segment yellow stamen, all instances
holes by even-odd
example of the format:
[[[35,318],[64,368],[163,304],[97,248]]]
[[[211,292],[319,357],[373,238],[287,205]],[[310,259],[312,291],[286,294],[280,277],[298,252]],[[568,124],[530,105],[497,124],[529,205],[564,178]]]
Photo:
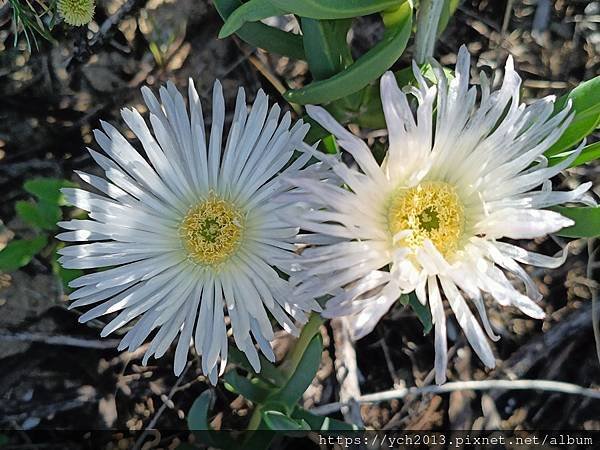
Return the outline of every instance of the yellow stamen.
[[[183,244],[191,259],[200,264],[212,266],[218,265],[230,257],[238,247],[243,232],[244,222],[241,212],[232,204],[215,196],[211,195],[208,199],[191,208],[186,215],[179,228]]]
[[[411,230],[412,234],[400,240],[398,245],[414,248],[421,247],[425,239],[431,240],[441,254],[447,256],[453,253],[457,248],[464,229],[464,208],[454,187],[444,182],[427,181],[413,188],[399,190],[393,195],[388,212],[388,225],[392,237],[404,230]]]

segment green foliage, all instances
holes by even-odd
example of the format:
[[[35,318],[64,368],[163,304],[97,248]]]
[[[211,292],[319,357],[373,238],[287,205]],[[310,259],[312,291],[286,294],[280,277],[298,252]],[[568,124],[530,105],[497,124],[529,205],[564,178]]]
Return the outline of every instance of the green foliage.
[[[600,141],[590,144],[584,147],[581,152],[570,165],[569,167],[574,167],[585,164],[600,158]],[[566,158],[572,155],[575,150],[555,155],[549,157],[549,166],[552,166],[558,164]]]
[[[310,426],[302,419],[296,419],[288,416],[280,411],[274,410],[269,410],[267,411],[262,411],[262,418],[268,429],[275,431],[305,431],[310,430]]]
[[[47,238],[44,234],[31,239],[13,239],[0,253],[0,271],[13,271],[25,266],[31,261],[33,257],[43,249],[47,243]]]
[[[555,107],[555,111],[559,111],[567,105],[569,99],[572,103],[572,109],[575,113],[573,120],[567,129],[560,138],[545,154],[549,156],[560,154],[578,144],[587,136],[593,132],[600,124],[600,75],[579,85],[567,94],[557,100]]]
[[[270,384],[267,384],[259,378],[257,377],[248,378],[240,375],[237,371],[231,369],[224,377],[225,387],[230,391],[241,395],[248,400],[254,403],[263,403],[270,394]]]
[[[27,48],[31,53],[32,47],[32,41],[37,50],[39,49],[38,36],[50,42],[56,42],[50,33],[54,25],[56,15],[52,13],[56,1],[52,0],[47,5],[43,2],[32,2],[20,0],[8,0],[12,11],[12,32],[14,36],[14,46],[18,44],[19,34],[23,34],[27,44]]]
[[[250,0],[240,6],[229,14],[224,16],[226,20],[219,34],[220,39],[237,32],[249,22],[256,22],[269,17],[280,16],[286,14],[294,14],[303,18],[323,20],[334,19],[349,19],[379,12],[392,8],[396,8],[405,1],[403,0],[296,0],[292,1],[286,0]]]
[[[349,431],[359,429],[356,425],[351,424],[324,416],[317,415],[301,408],[297,408],[292,415],[293,418],[302,420],[309,425],[311,430],[326,431]]]
[[[286,12],[273,4],[270,0],[250,0],[233,11],[227,18],[219,34],[219,38],[224,38],[236,32],[247,22],[257,22],[263,19],[271,17],[285,14]]]
[[[247,429],[238,440],[215,433],[210,429],[208,417],[214,401],[214,394],[209,390],[205,391],[196,399],[188,416],[188,425],[191,430],[199,430],[197,436],[201,443],[226,449],[237,449],[241,448],[258,449],[268,448],[277,431],[294,434],[314,430],[347,430],[356,429],[351,425],[325,417],[315,415],[301,408],[298,403],[302,395],[310,385],[320,365],[322,350],[322,341],[319,329],[323,321],[318,315],[314,314],[306,325],[294,347],[278,367],[261,357],[261,373],[255,373],[242,352],[234,348],[230,349],[230,360],[238,367],[229,371],[223,378],[226,389],[242,396],[254,404],[254,410]],[[239,369],[245,370],[246,375],[240,374]],[[260,433],[253,432],[261,429]]]
[[[199,397],[194,402],[188,413],[187,421],[189,429],[193,431],[196,438],[199,443],[213,447],[223,449],[232,449],[236,448],[232,439],[226,435],[221,433],[215,433],[210,426],[208,416],[215,402],[215,395],[213,390],[209,389],[201,393]]]
[[[15,206],[16,213],[23,221],[33,228],[51,231],[55,229],[57,221],[61,218],[61,211],[59,207],[46,202],[38,202],[18,201]]]
[[[364,88],[370,83],[378,78],[396,62],[402,54],[410,36],[412,25],[412,6],[407,2],[400,7],[399,17],[387,30],[381,42],[344,70],[327,79],[315,81],[307,86],[299,89],[287,91],[283,96],[291,103],[304,104],[325,104],[352,94]]]
[[[291,33],[285,32],[258,22],[248,22],[238,29],[236,34],[243,40],[249,44],[269,51],[278,54],[291,57],[297,59],[304,59],[305,57],[302,42],[302,37]],[[234,10],[243,4],[238,0],[214,0],[214,4],[221,17],[226,19],[232,14]]]
[[[432,318],[430,310],[428,306],[421,304],[414,292],[400,296],[400,301],[404,306],[408,305],[414,311],[418,318],[421,322],[423,326],[423,334],[426,335],[431,331],[432,327]]]
[[[444,0],[444,4],[438,25],[438,37],[445,30],[448,24],[450,19],[456,11],[459,5],[461,0]]]
[[[347,35],[352,23],[352,20],[317,20],[303,17],[301,21],[303,33],[303,43],[309,68],[314,79],[319,80],[328,78],[348,67],[352,62],[352,58],[350,50],[346,43]]]
[[[74,183],[64,180],[52,178],[35,178],[24,183],[23,190],[35,198],[28,200],[17,201],[15,205],[15,211],[18,217],[32,229],[25,234],[34,234],[35,238],[27,239],[16,239],[10,242],[5,248],[0,251],[0,271],[14,271],[28,264],[36,254],[42,253],[48,257],[54,274],[60,277],[66,289],[68,289],[68,283],[84,273],[79,269],[63,269],[57,261],[58,257],[56,251],[64,245],[56,242],[52,237],[57,230],[56,224],[63,216],[62,207],[66,206],[66,201],[60,190],[64,187],[75,187]]]
[[[591,238],[600,236],[600,207],[553,207],[552,210],[560,213],[560,214],[573,220],[576,224],[571,227],[565,228],[556,233],[557,235],[566,237],[577,238]]]
[[[57,206],[64,206],[67,204],[65,199],[60,190],[66,187],[76,187],[77,185],[67,180],[51,178],[36,178],[31,180],[26,181],[23,186],[24,190],[36,197],[41,201],[44,201]]]
[[[352,18],[377,13],[385,10],[398,8],[406,0],[296,0],[292,1],[286,0],[269,0],[273,5],[282,9],[291,14],[314,19],[337,19]]]

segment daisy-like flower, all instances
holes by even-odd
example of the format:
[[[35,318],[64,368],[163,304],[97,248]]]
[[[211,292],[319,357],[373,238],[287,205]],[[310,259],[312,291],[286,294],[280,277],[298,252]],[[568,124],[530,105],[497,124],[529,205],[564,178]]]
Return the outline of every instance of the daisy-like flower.
[[[485,365],[494,367],[495,359],[485,334],[472,311],[475,306],[485,330],[492,340],[498,340],[487,319],[483,298],[486,293],[502,306],[513,305],[532,318],[543,318],[544,312],[535,302],[542,296],[519,262],[552,269],[563,263],[566,253],[556,258],[530,252],[500,239],[532,239],[574,224],[571,220],[543,207],[579,200],[592,184],[587,183],[570,192],[553,192],[549,179],[568,167],[578,153],[550,168],[543,154],[562,134],[572,118],[568,108],[554,114],[554,98],[546,98],[527,106],[519,103],[520,77],[514,72],[512,59],[508,59],[502,86],[492,93],[486,75],[481,75],[481,101],[477,104],[477,88],[469,87],[470,57],[464,46],[458,55],[455,78],[449,83],[440,67],[436,65],[437,86],[429,86],[415,64],[414,69],[417,85],[402,93],[391,72],[381,78],[381,97],[389,135],[389,149],[382,165],[378,164],[366,144],[341,126],[321,107],[308,107],[309,115],[337,137],[339,145],[352,156],[358,167],[352,168],[335,158],[318,154],[344,182],[343,188],[297,177],[293,182],[297,187],[316,196],[326,207],[312,209],[298,223],[302,229],[313,232],[305,237],[307,247],[291,266],[296,272],[290,280],[296,287],[297,295],[319,296],[330,294],[324,314],[328,317],[351,315],[356,339],[366,335],[402,294],[414,292],[421,303],[429,305],[435,327],[435,362],[436,382],[445,381],[447,360],[446,321],[443,303],[444,296],[473,348]],[[526,295],[514,287],[506,272],[511,273],[525,285]],[[416,118],[410,107],[411,99],[408,93],[417,100]]]
[[[147,160],[111,125],[102,122],[103,131],[95,130],[96,140],[106,155],[87,149],[104,172],[105,178],[78,172],[80,178],[101,193],[78,189],[63,189],[68,202],[89,212],[89,220],[72,220],[58,224],[67,231],[56,236],[61,240],[89,242],[60,249],[62,267],[84,269],[105,268],[72,281],[71,308],[96,304],[79,318],[80,322],[119,312],[102,330],[103,337],[137,319],[122,339],[118,349],[135,350],[157,329],[143,359],[145,365],[150,356],[162,357],[178,334],[174,366],[176,375],[181,373],[186,363],[191,341],[202,358],[202,370],[214,384],[225,365],[228,347],[226,315],[229,319],[235,342],[258,372],[260,365],[255,343],[269,360],[275,360],[269,341],[274,337],[269,314],[290,333],[297,333],[294,321],[306,322],[306,311],[319,307],[313,300],[293,294],[288,282],[281,278],[271,262],[293,251],[298,230],[281,218],[296,212],[296,206],[275,201],[277,197],[290,189],[281,176],[299,176],[303,171],[316,176],[316,165],[305,167],[310,155],[305,153],[291,162],[292,156],[308,131],[308,126],[300,121],[292,125],[289,112],[280,119],[280,107],[269,108],[267,96],[260,90],[249,113],[243,89],[239,89],[233,120],[223,149],[225,107],[221,84],[217,81],[214,86],[210,135],[207,142],[201,105],[196,89],[190,79],[188,98],[189,114],[183,97],[171,82],[160,90],[161,103],[146,86],[142,92],[150,114],[151,132],[141,115],[134,109],[122,111],[122,118],[141,143]]]

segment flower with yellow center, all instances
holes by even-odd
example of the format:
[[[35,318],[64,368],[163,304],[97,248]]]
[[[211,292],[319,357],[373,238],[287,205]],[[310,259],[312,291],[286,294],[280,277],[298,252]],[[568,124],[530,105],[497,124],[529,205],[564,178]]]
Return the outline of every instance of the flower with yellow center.
[[[104,172],[104,178],[81,172],[79,176],[96,190],[65,189],[64,194],[71,203],[89,212],[89,220],[72,220],[58,224],[69,231],[57,235],[60,240],[82,242],[62,249],[60,263],[66,268],[88,269],[105,268],[72,281],[71,307],[94,306],[80,317],[81,322],[110,314],[114,315],[101,332],[103,337],[135,321],[128,329],[118,348],[131,351],[137,348],[155,331],[143,359],[144,365],[151,356],[162,357],[179,334],[173,370],[179,375],[185,366],[190,342],[202,358],[202,369],[213,384],[226,365],[228,344],[227,314],[235,343],[244,353],[256,371],[260,370],[258,348],[270,361],[275,359],[270,343],[273,337],[271,317],[291,333],[298,333],[294,321],[305,322],[308,311],[319,308],[313,298],[297,295],[276,269],[277,262],[293,252],[298,228],[287,223],[282,217],[296,215],[301,208],[310,205],[311,198],[294,193],[284,177],[301,176],[305,171],[318,182],[320,178],[320,165],[306,167],[311,155],[304,154],[292,161],[292,156],[301,143],[309,127],[300,121],[293,125],[288,112],[281,118],[279,106],[269,108],[267,96],[260,90],[251,109],[247,108],[244,91],[240,89],[228,135],[224,143],[225,104],[220,82],[214,85],[211,130],[206,134],[199,97],[190,79],[187,108],[184,98],[171,83],[160,89],[160,101],[145,87],[142,92],[149,111],[151,130],[137,110],[123,110],[122,118],[139,140],[145,152],[145,158],[112,126],[102,122],[103,131],[95,131],[96,140],[105,154],[90,150],[91,155]]]
[[[483,329],[492,340],[498,339],[487,319],[483,299],[486,294],[502,305],[512,305],[534,318],[543,318],[543,310],[534,302],[542,297],[535,284],[518,263],[526,263],[544,267],[557,267],[567,256],[553,258],[529,252],[514,244],[503,242],[501,238],[528,239],[543,236],[571,225],[571,220],[544,208],[561,203],[580,201],[590,186],[589,182],[572,191],[553,192],[549,181],[577,157],[578,151],[562,163],[549,168],[543,153],[561,136],[572,117],[568,108],[555,114],[553,98],[545,98],[526,107],[518,102],[520,79],[513,69],[512,59],[508,60],[503,83],[499,90],[491,92],[487,78],[482,73],[480,103],[476,88],[469,87],[470,61],[468,52],[462,47],[458,56],[455,77],[450,83],[439,66],[435,66],[437,85],[428,84],[415,64],[416,86],[400,91],[392,72],[381,78],[381,98],[389,134],[389,149],[382,164],[378,164],[366,144],[341,126],[322,108],[308,106],[308,114],[334,135],[354,160],[356,167],[349,167],[336,158],[315,152],[315,156],[331,167],[331,178],[340,177],[342,183],[316,183],[302,176],[292,180],[299,192],[310,193],[323,204],[306,213],[299,221],[300,228],[314,233],[301,236],[302,252],[290,258],[289,267],[295,274],[289,279],[296,287],[296,294],[318,297],[330,294],[324,316],[352,316],[354,339],[367,335],[402,294],[414,294],[422,304],[429,306],[435,326],[436,380],[440,383],[445,380],[447,359],[446,324],[443,302],[444,296],[477,354],[487,366],[494,367],[495,359]],[[506,275],[505,270],[526,286],[523,294]],[[412,110],[409,95],[417,101],[416,113]],[[483,328],[473,314],[472,306],[479,314]]]

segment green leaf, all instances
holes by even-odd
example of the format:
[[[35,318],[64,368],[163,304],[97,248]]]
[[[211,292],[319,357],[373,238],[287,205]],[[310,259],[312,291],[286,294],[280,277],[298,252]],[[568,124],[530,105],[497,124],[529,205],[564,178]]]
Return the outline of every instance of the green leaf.
[[[194,431],[197,441],[208,446],[225,449],[232,448],[239,448],[231,437],[226,434],[220,433],[215,433],[210,426],[208,417],[209,411],[213,408],[215,400],[215,395],[213,389],[207,389],[198,396],[192,405],[188,413],[187,421],[189,430]]]
[[[35,228],[51,231],[56,230],[56,223],[61,219],[61,212],[60,207],[55,204],[42,200],[39,202],[18,201],[15,206],[16,213],[26,223]]]
[[[575,222],[575,226],[564,228],[556,233],[555,234],[563,237],[580,238],[590,238],[600,236],[600,207],[552,207],[551,209],[571,219]]]
[[[328,154],[339,154],[340,151],[336,140],[334,136],[332,135],[328,135],[323,139],[322,144],[324,148],[324,152]]]
[[[560,138],[550,149],[545,152],[546,156],[550,156],[558,154],[576,145],[595,130],[600,124],[600,76],[582,83],[567,94],[557,100],[554,110],[557,112],[563,109],[566,105],[569,98],[572,102],[572,108],[575,112],[574,119]]]
[[[292,14],[313,19],[338,19],[359,17],[383,11],[391,8],[395,8],[402,4],[405,0],[269,0],[272,4]]]
[[[284,385],[286,381],[285,375],[279,371],[275,365],[269,361],[261,354],[259,356],[261,367],[260,373],[256,373],[247,359],[244,353],[235,347],[232,346],[229,350],[229,361],[241,367],[258,378],[275,386],[279,386],[280,387]]]
[[[331,134],[326,130],[319,124],[307,115],[305,114],[302,118],[302,120],[310,125],[310,128],[305,138],[305,142],[311,145],[315,144],[317,141],[322,140]]]
[[[211,429],[209,424],[208,415],[213,406],[215,401],[215,397],[214,393],[211,389],[207,389],[198,396],[192,405],[189,411],[187,420],[189,430],[209,430]]]
[[[8,243],[6,247],[0,251],[0,270],[5,271],[13,271],[19,268],[26,266],[36,254],[42,250],[47,244],[47,236],[41,235],[33,239],[29,240],[22,240],[16,239]]]
[[[308,348],[312,341],[314,336],[320,334],[320,326],[324,323],[324,319],[317,313],[312,313],[308,322],[303,327],[299,338],[291,351],[280,366],[280,369],[287,375],[286,382],[295,372]]]
[[[250,0],[234,10],[229,16],[221,29],[218,37],[222,39],[229,36],[237,31],[247,22],[256,22],[269,17],[284,15],[285,11],[272,4],[269,0]]]
[[[292,414],[292,418],[301,419],[307,423],[313,431],[345,431],[358,430],[359,428],[355,425],[343,422],[339,420],[333,419],[326,416],[322,416],[314,414],[302,408],[297,407]]]
[[[73,289],[69,287],[69,283],[74,280],[84,275],[83,270],[79,269],[64,269],[58,261],[59,256],[56,251],[64,247],[64,243],[59,243],[54,249],[52,253],[51,264],[53,273],[58,276],[61,280],[64,288],[67,292],[71,292]]]
[[[410,306],[417,316],[423,325],[424,328],[423,333],[425,335],[431,331],[432,327],[432,318],[431,313],[429,308],[421,303],[414,292],[409,293],[411,294],[401,295],[400,301],[402,304]]]
[[[230,391],[243,396],[246,399],[258,404],[263,403],[272,392],[265,385],[261,385],[258,378],[249,379],[238,374],[235,369],[229,371],[224,377],[225,387]]]
[[[290,103],[305,104],[324,104],[347,96],[362,89],[374,80],[378,78],[398,60],[404,51],[411,32],[412,22],[412,6],[408,3],[404,3],[402,7],[402,20],[392,28],[387,30],[381,42],[344,70],[327,79],[315,81],[301,89],[287,91],[284,96]]]
[[[290,33],[271,27],[259,22],[250,22],[242,26],[236,33],[240,38],[249,44],[256,47],[262,48],[271,52],[297,59],[303,59],[305,58],[302,40],[301,36]],[[238,0],[214,0],[214,4],[218,12],[223,19],[227,19],[232,12],[243,4]]]
[[[438,37],[445,30],[448,24],[450,19],[456,11],[460,3],[460,0],[444,0],[444,4],[438,25],[438,31],[437,29]]]
[[[322,351],[322,340],[320,334],[315,334],[303,353],[299,362],[293,371],[286,385],[273,395],[269,400],[278,401],[286,405],[287,409],[291,411],[311,383],[315,376],[320,364]]]
[[[303,37],[303,43],[307,60],[311,74],[315,80],[328,78],[343,70],[352,63],[352,58],[350,50],[347,43],[347,35],[353,20],[318,20],[302,17],[301,21]]]
[[[310,427],[304,420],[300,419],[295,420],[287,416],[283,413],[279,411],[262,411],[262,417],[265,423],[270,430],[279,431],[310,431]]]
[[[53,205],[64,206],[66,202],[63,195],[60,191],[63,187],[76,187],[77,185],[67,180],[51,178],[36,178],[31,180],[26,181],[23,186],[26,191],[41,200]]]
[[[595,160],[600,158],[600,141],[590,144],[584,147],[581,152],[570,165],[569,167],[575,167]],[[553,166],[561,162],[565,159],[572,155],[573,151],[562,153],[555,155],[549,157],[549,166]]]

